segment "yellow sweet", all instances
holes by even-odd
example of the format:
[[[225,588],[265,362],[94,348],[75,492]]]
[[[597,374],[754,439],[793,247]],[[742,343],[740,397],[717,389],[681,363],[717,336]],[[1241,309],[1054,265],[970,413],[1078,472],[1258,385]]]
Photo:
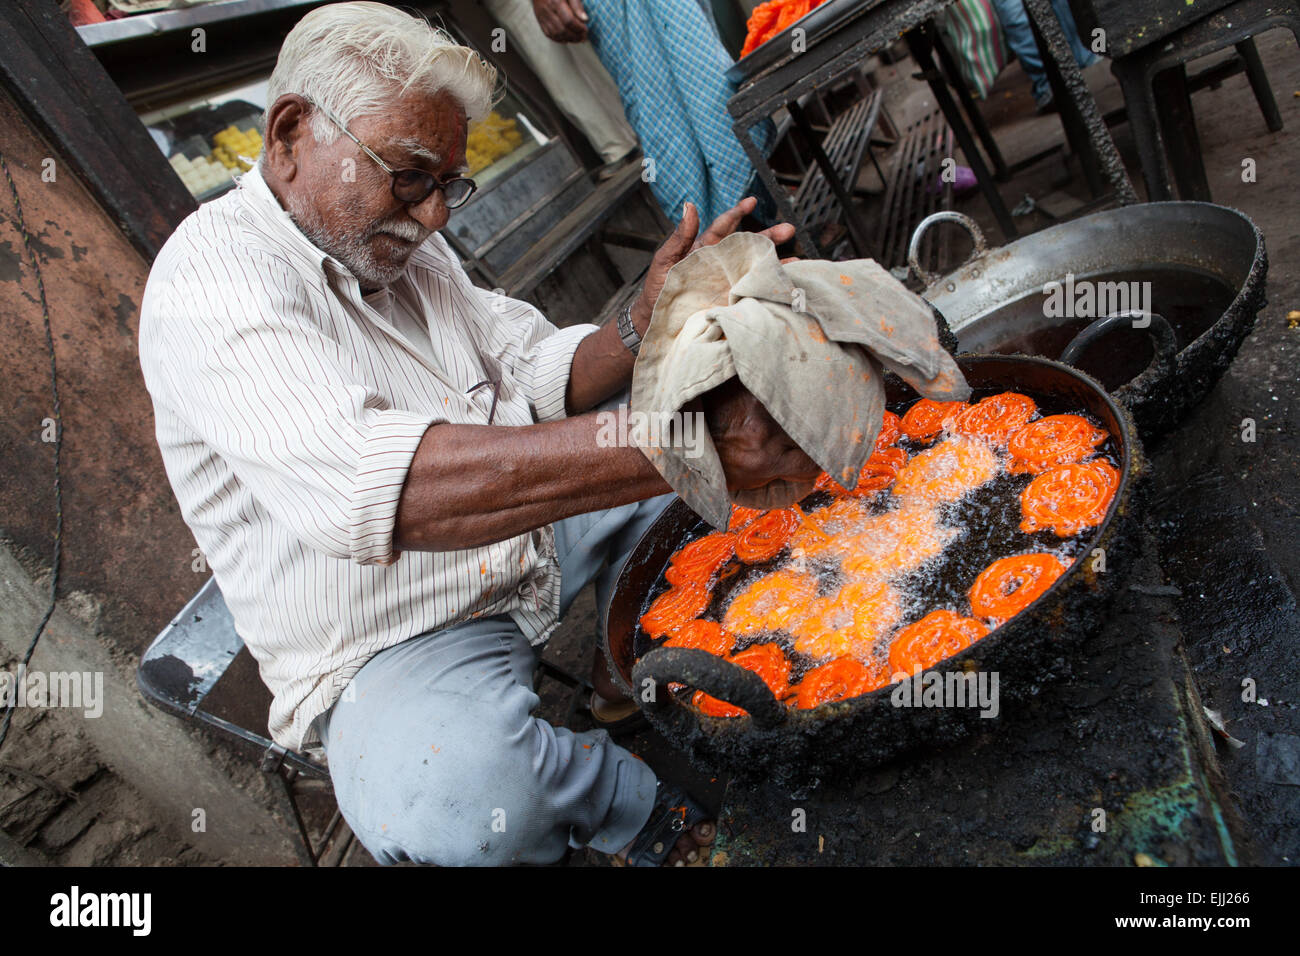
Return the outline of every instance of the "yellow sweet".
[[[467,135],[466,160],[471,176],[522,145],[523,138],[514,119],[501,116],[493,110],[488,116],[473,125]]]
[[[214,146],[213,156],[227,168],[233,169],[238,168],[245,171],[251,168],[251,163],[239,157],[246,157],[250,160],[255,160],[260,153],[263,144],[261,136],[254,126],[242,131],[232,124],[212,137]]]

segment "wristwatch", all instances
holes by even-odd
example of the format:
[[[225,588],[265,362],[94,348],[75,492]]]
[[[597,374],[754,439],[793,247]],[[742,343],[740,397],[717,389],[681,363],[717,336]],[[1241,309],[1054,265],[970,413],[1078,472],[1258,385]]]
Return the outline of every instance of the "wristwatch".
[[[628,304],[621,312],[617,323],[620,336],[624,344],[635,357],[638,353],[642,340],[641,335],[637,332],[631,318],[632,305]]]

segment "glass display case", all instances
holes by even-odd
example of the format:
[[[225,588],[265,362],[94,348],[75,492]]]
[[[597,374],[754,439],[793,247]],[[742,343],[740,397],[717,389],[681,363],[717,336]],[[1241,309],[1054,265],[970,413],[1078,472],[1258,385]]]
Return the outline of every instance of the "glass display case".
[[[233,177],[251,167],[261,153],[265,81],[215,95],[182,103],[163,110],[142,114],[140,119],[196,201],[204,202],[222,194],[233,186]]]
[[[234,175],[250,167],[260,153],[266,84],[285,32],[318,0],[230,0],[186,9],[161,11],[77,28],[77,32],[105,66],[190,194],[201,203],[231,189]],[[472,125],[467,136],[467,163],[479,189],[466,205],[457,209],[444,233],[477,281],[490,287],[514,288],[528,269],[525,254],[596,189],[580,158],[542,105],[508,75],[504,64],[472,39],[485,31],[472,33],[457,22],[457,13],[471,18],[473,12],[432,1],[413,5],[496,65],[506,80],[506,91],[488,116]],[[198,57],[190,51],[192,30],[206,30],[206,52]]]

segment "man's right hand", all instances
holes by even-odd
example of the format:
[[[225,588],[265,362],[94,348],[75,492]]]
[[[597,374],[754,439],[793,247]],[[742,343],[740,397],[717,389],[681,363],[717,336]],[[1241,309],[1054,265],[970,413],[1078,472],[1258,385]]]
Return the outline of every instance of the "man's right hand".
[[[808,492],[822,470],[787,434],[737,376],[702,396],[700,401],[731,492],[751,490],[782,480],[797,484],[808,484]]]
[[[587,17],[581,0],[533,0],[533,9],[539,26],[547,37],[554,41],[562,43],[577,43],[587,40]]]

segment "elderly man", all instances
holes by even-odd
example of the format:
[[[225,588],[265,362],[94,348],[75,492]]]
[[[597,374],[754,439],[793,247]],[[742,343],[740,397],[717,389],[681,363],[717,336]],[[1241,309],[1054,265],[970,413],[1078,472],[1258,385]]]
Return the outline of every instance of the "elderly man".
[[[288,35],[270,82],[263,157],[232,191],[182,222],[153,267],[142,306],[140,352],[167,471],[183,510],[274,697],[268,723],[275,741],[289,748],[324,744],[341,811],[362,842],[379,860],[462,864],[554,861],[570,846],[588,845],[640,864],[692,860],[709,837],[708,825],[665,839],[683,797],[601,730],[576,734],[533,717],[535,654],[579,590],[591,581],[606,596],[629,549],[664,504],[665,483],[638,448],[600,446],[598,416],[586,413],[628,387],[635,349],[669,268],[694,246],[720,241],[753,205],[745,200],[700,235],[694,209],[655,256],[641,295],[620,324],[555,328],[530,305],[474,287],[439,232],[475,186],[462,176],[467,122],[488,110],[497,77],[479,57],[422,21],[379,3],[342,3],[313,10]],[[818,470],[748,395],[730,391],[708,409],[722,462],[733,488],[755,488],[777,479],[808,480]],[[785,224],[770,231],[779,242],[793,233]]]

